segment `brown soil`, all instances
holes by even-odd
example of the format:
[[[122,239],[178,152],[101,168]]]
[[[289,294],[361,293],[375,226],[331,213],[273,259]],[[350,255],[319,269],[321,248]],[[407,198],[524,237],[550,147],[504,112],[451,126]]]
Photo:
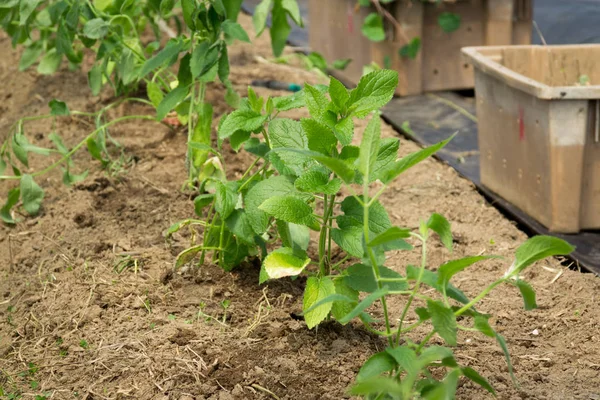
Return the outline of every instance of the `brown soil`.
[[[174,256],[190,242],[187,236],[178,234],[170,247],[162,234],[171,223],[194,215],[190,197],[179,191],[184,178],[185,134],[172,135],[161,126],[136,122],[115,126],[111,134],[125,146],[125,154],[134,159],[118,174],[108,175],[84,152],[76,156],[78,168],[91,170],[87,181],[70,188],[63,185],[59,173],[52,173],[39,181],[46,191],[42,212],[38,217],[19,216],[22,220],[16,227],[0,226],[0,385],[7,395],[19,391],[26,399],[45,392],[54,398],[123,399],[268,399],[344,399],[346,390],[363,362],[385,344],[359,327],[327,323],[312,331],[291,315],[300,311],[304,280],[283,280],[258,287],[258,266],[248,264],[229,274],[205,265],[197,276],[172,272]],[[520,387],[513,387],[499,347],[480,335],[462,334],[456,352],[459,362],[473,367],[490,380],[501,399],[600,399],[600,279],[567,269],[557,260],[546,260],[525,274],[538,293],[539,309],[526,313],[514,287],[500,287],[478,307],[494,315],[493,324],[507,338]],[[456,245],[454,255],[434,244],[429,257],[431,267],[452,258],[485,253],[506,256],[509,260],[484,262],[458,277],[457,285],[471,296],[506,270],[515,248],[527,238],[450,167],[431,159],[407,172],[381,199],[390,208],[395,225],[413,227],[433,212],[443,213],[452,223]],[[71,109],[98,110],[104,101],[90,96],[84,72],[64,70],[51,77],[16,72],[18,56],[7,39],[0,36],[0,128],[5,139],[8,126],[19,118],[45,112],[47,101],[55,97],[66,101]],[[232,78],[240,92],[254,79],[317,82],[320,77],[293,67],[257,62],[255,55],[269,56],[268,38],[262,37],[252,45],[237,45],[232,51]],[[61,118],[56,128],[71,146],[91,129],[84,120]],[[49,124],[28,124],[27,133],[34,144],[48,145]],[[460,382],[459,399],[484,399],[488,395],[470,383]],[[400,271],[417,260],[417,254],[397,253],[387,263]],[[250,158],[229,153],[229,175],[240,174]],[[131,266],[118,275],[113,266],[128,254],[139,262],[137,271]],[[227,110],[219,85],[209,91],[219,115]],[[112,115],[150,112],[141,106],[126,106]],[[417,145],[402,138],[402,153],[417,150]],[[396,317],[403,303],[394,299],[389,306]],[[49,161],[36,157],[31,167],[38,168]],[[384,135],[397,135],[386,125]],[[11,185],[3,183],[2,197]],[[242,17],[245,26],[250,27],[249,17]],[[259,89],[262,94],[282,94]],[[225,311],[222,301],[232,301]]]

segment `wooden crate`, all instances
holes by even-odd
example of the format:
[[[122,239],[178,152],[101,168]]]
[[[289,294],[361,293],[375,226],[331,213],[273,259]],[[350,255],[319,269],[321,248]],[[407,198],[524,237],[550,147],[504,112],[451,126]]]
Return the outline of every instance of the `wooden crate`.
[[[362,77],[363,66],[374,62],[383,67],[388,56],[392,67],[400,73],[400,82],[397,89],[397,95],[410,95],[430,91],[473,88],[473,68],[461,57],[460,48],[470,46],[520,44],[531,43],[532,0],[446,0],[440,4],[424,3],[419,0],[398,0],[385,6],[403,27],[405,35],[409,39],[421,37],[421,48],[415,60],[400,56],[399,51],[406,43],[399,37],[394,37],[394,29],[386,22],[387,40],[377,43],[372,42],[362,35],[361,28],[365,17],[374,10],[356,6],[358,0],[309,0],[310,45],[313,50],[319,52],[330,62],[340,59],[349,58],[353,60],[346,70],[339,72],[340,77],[355,84]],[[461,15],[460,29],[450,33],[444,32],[438,24],[438,16],[444,12],[452,12]]]
[[[596,66],[600,56],[600,45],[570,45],[566,46],[510,46],[467,48],[462,50],[475,67],[475,87],[477,108],[481,180],[482,184],[523,210],[552,231],[572,234],[583,229],[600,229],[600,69]],[[592,85],[582,83],[587,78]]]

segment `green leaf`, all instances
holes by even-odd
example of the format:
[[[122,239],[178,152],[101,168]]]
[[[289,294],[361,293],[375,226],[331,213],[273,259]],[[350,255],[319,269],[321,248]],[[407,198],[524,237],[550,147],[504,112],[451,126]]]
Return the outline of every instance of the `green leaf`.
[[[443,361],[444,359],[453,358],[453,353],[451,349],[445,347],[439,346],[431,346],[423,350],[418,359],[420,367],[422,368],[430,365],[431,363],[439,361]]]
[[[421,47],[421,40],[419,37],[415,37],[407,44],[400,48],[399,53],[400,57],[406,57],[412,59],[416,59]]]
[[[365,297],[355,308],[339,321],[342,325],[346,324],[354,318],[358,316],[375,301],[379,299],[388,294],[389,290],[388,287],[384,287],[381,289],[379,289]]]
[[[359,293],[355,290],[350,287],[345,283],[344,279],[336,279],[334,282],[335,289],[335,293],[344,296],[348,298],[352,302],[346,301],[334,301],[332,307],[331,312],[334,318],[338,321],[343,318],[352,311],[354,307],[358,304],[359,297]]]
[[[452,251],[452,246],[453,242],[450,224],[447,219],[440,215],[441,214],[433,213],[427,222],[427,227],[435,232],[439,235],[442,242],[446,248],[450,251]]]
[[[397,138],[384,138],[380,143],[375,163],[369,176],[369,183],[379,180],[384,180],[386,175],[393,167],[394,163],[398,157],[399,141]]]
[[[315,87],[305,83],[304,90],[304,98],[305,102],[311,116],[318,121],[322,121],[324,115],[328,108],[329,102],[325,94],[320,91]]]
[[[397,364],[409,374],[415,376],[417,375],[419,371],[417,361],[417,355],[414,350],[407,346],[402,346],[391,348],[389,346],[386,350],[387,353],[393,357]]]
[[[190,29],[190,30],[195,31],[195,26],[194,17],[196,9],[196,0],[181,0],[181,5],[183,13],[183,17],[186,24]]]
[[[354,133],[354,123],[351,116],[349,116],[342,119],[334,125],[334,133],[336,137],[343,146],[349,146],[352,140]]]
[[[33,12],[41,2],[41,0],[20,0],[20,7],[19,11],[20,21],[20,25],[25,25],[27,21]]]
[[[551,256],[564,255],[570,254],[575,248],[563,240],[550,236],[536,236],[529,239],[520,246],[516,252],[516,258],[507,275],[517,276],[526,268],[535,262]]]
[[[374,354],[368,359],[359,370],[356,380],[358,383],[366,381],[368,379],[380,376],[384,373],[389,372],[395,369],[397,365],[395,359],[389,354],[385,351]]]
[[[307,251],[310,241],[310,229],[305,226],[292,223],[288,223],[277,219],[277,229],[284,245],[295,250]]]
[[[438,284],[444,287],[448,284],[453,276],[458,273],[464,270],[470,266],[480,261],[495,258],[499,258],[495,256],[475,256],[449,261],[439,267],[438,272]]]
[[[378,115],[374,115],[368,124],[364,132],[360,147],[360,151],[358,161],[357,160],[358,169],[363,175],[368,182],[371,171],[375,163],[377,154],[379,149],[379,145],[381,132],[381,121]]]
[[[359,258],[363,256],[364,252],[363,245],[363,232],[361,227],[354,226],[342,230],[338,229],[332,229],[330,234],[333,241],[347,253],[352,256]]]
[[[330,77],[330,82],[329,91],[330,97],[335,106],[341,111],[344,110],[347,103],[350,97],[349,92],[345,86],[338,80],[333,77]]]
[[[398,239],[402,239],[410,237],[410,229],[396,227],[394,226],[382,232],[369,242],[369,247],[374,247],[388,243],[394,241]]]
[[[12,208],[18,203],[20,196],[20,187],[15,187],[8,192],[7,201],[0,210],[0,217],[5,223],[14,224],[16,223],[10,212]]]
[[[216,211],[220,214],[223,219],[227,219],[231,214],[235,208],[238,200],[237,186],[237,182],[228,182],[226,185],[221,182],[217,182],[216,191],[215,203],[215,207]]]
[[[462,374],[473,382],[480,386],[486,390],[490,393],[495,396],[496,392],[486,379],[480,375],[477,371],[470,367],[462,367],[461,370]]]
[[[386,37],[384,29],[383,20],[381,16],[377,13],[373,12],[366,16],[361,29],[364,36],[370,40],[374,42],[379,42],[384,41]]]
[[[422,282],[425,284],[436,289],[440,294],[443,290],[442,286],[438,282],[439,278],[437,273],[426,269],[423,271]],[[466,304],[470,301],[469,300],[464,293],[455,287],[450,283],[446,288],[446,292],[447,296],[461,303]],[[419,275],[420,269],[412,265],[408,265],[406,269],[407,273],[407,279],[415,281]]]
[[[158,84],[154,82],[151,81],[147,83],[147,95],[149,99],[156,109],[158,107],[164,98],[164,95]]]
[[[100,93],[103,84],[102,81],[102,65],[98,64],[94,64],[88,73],[88,82],[93,95],[96,96]],[[150,83],[155,84],[151,82],[147,85],[150,85]],[[155,103],[155,108],[157,105]]]
[[[213,194],[202,194],[195,197],[194,202],[194,209],[197,216],[202,217],[203,217],[202,209],[209,205],[214,201],[215,195]]]
[[[86,22],[83,28],[83,34],[87,37],[91,39],[102,39],[108,32],[110,24],[101,18],[95,18]]]
[[[337,144],[337,140],[331,129],[323,125],[314,119],[305,119],[301,119],[301,126],[308,139],[308,149],[321,153],[327,156],[331,155],[333,150]]]
[[[314,230],[319,230],[319,224],[313,212],[312,206],[307,205],[305,201],[298,197],[291,195],[270,197],[259,206],[259,209],[283,221],[307,226]]]
[[[25,48],[19,62],[19,71],[24,71],[28,68],[35,63],[42,53],[44,48],[37,42],[30,46]]]
[[[309,277],[307,280],[303,302],[303,310],[307,310],[314,304],[330,295],[335,294],[335,286],[332,280],[327,277],[318,278],[314,277]],[[332,307],[332,303],[324,304],[304,314],[305,321],[309,329],[312,329],[326,318]]]
[[[290,16],[293,20],[299,27],[303,27],[303,23],[301,14],[297,0],[281,0],[282,7]]]
[[[149,72],[155,71],[174,59],[179,53],[182,49],[182,43],[177,40],[170,40],[161,51],[151,58],[144,63],[141,70],[139,74],[139,79],[144,79]]]
[[[306,267],[310,262],[310,258],[306,257],[300,257],[295,253],[293,249],[283,247],[272,252],[267,256],[263,262],[264,268],[270,279],[277,279],[290,276],[298,276]]]
[[[362,380],[353,385],[350,390],[350,395],[355,395],[362,396],[369,399],[379,397],[373,397],[380,394],[385,394],[391,396],[397,396],[395,397],[401,399],[402,393],[403,393],[402,388],[398,381],[394,378],[381,376],[374,376],[374,377]]]
[[[509,351],[505,340],[504,337],[496,332],[495,333],[494,331],[497,342],[501,348],[504,354],[508,369],[510,375],[512,380],[515,385],[517,384],[516,378],[514,375],[513,368],[511,360]]]
[[[227,118],[224,123],[220,126],[219,133],[219,138],[224,139],[230,137],[237,131],[252,132],[256,131],[262,128],[264,124],[267,120],[268,116],[264,115],[248,110],[236,110],[227,116]]]
[[[298,193],[295,188],[291,178],[284,176],[274,176],[259,182],[248,191],[244,199],[249,219],[255,233],[259,235],[263,234],[269,225],[270,215],[259,209],[259,206],[266,200],[273,196],[280,196],[291,195]]]
[[[339,192],[342,183],[340,179],[336,178],[330,180],[329,176],[330,175],[322,171],[321,167],[313,167],[298,177],[294,183],[296,188],[297,189],[302,192],[317,193],[323,193],[329,195],[334,195]]]
[[[279,111],[288,111],[292,109],[300,108],[305,106],[304,91],[305,90],[301,90],[291,95],[273,98],[274,107]]]
[[[338,225],[341,229],[345,229],[348,226],[362,226],[364,211],[363,207],[354,196],[348,196],[342,201],[341,208],[346,219],[337,217]],[[369,207],[369,230],[375,234],[379,234],[392,227],[389,217],[385,208],[377,201]],[[339,224],[342,220],[342,225]]]
[[[48,104],[51,110],[51,115],[56,116],[66,116],[70,115],[70,112],[68,107],[65,102],[61,101],[57,99],[52,99]]]
[[[514,282],[519,289],[523,298],[524,302],[525,310],[529,311],[530,310],[537,308],[536,295],[534,289],[526,282],[522,280],[518,279]]]
[[[250,43],[250,39],[249,39],[248,35],[241,25],[237,23],[230,20],[226,20],[222,23],[221,27],[225,34],[234,39],[241,40],[239,41]]]
[[[157,108],[157,120],[163,120],[167,115],[170,112],[180,103],[185,100],[189,92],[189,87],[177,87],[167,94],[160,103]]]
[[[474,317],[474,327],[480,332],[489,337],[495,337],[496,334],[492,327],[489,324],[488,319],[489,321],[489,316],[481,314],[476,314]]]
[[[380,108],[390,101],[394,94],[398,81],[398,72],[390,70],[377,70],[363,76],[360,80],[356,88],[350,92],[350,98],[348,101],[348,110],[356,117],[361,118],[366,116],[370,113]]]
[[[461,24],[461,16],[455,13],[449,12],[442,12],[438,17],[438,23],[444,32],[449,33],[458,30]]]
[[[179,253],[176,258],[175,267],[173,267],[177,270],[182,266],[191,262],[199,252],[203,250],[204,246],[202,245],[198,245],[184,250]]]
[[[52,48],[47,52],[41,60],[36,71],[40,74],[45,75],[50,75],[57,71],[62,61],[62,55],[57,53],[56,48]]]
[[[224,2],[225,10],[226,8],[226,13],[228,20],[237,21],[237,18],[242,6],[243,0],[229,0]]]
[[[313,159],[329,169],[340,177],[344,182],[349,183],[353,181],[355,174],[354,168],[342,160],[326,156],[316,152],[306,150],[292,149],[287,148],[285,149],[281,149],[278,151],[287,151],[294,152],[305,155]]]
[[[429,157],[445,146],[449,141],[453,139],[455,135],[452,135],[451,137],[432,146],[422,149],[403,158],[395,162],[393,166],[383,180],[384,183],[388,183],[393,180],[402,173]]]
[[[290,119],[276,118],[269,123],[269,135],[272,149],[285,148],[308,149],[308,139],[299,122]],[[294,171],[294,175],[300,174],[304,169],[305,164],[311,160],[307,157],[293,152],[283,151],[285,152],[276,152],[279,159],[289,168]]]
[[[32,176],[28,174],[24,174],[21,178],[20,185],[20,191],[24,209],[31,215],[36,215],[39,211],[42,201],[44,197],[44,192],[42,188],[35,182]]]
[[[255,8],[253,16],[253,23],[257,37],[261,35],[264,30],[266,26],[267,19],[273,0],[262,0],[259,5]]]
[[[452,309],[447,307],[441,302],[432,300],[428,300],[427,303],[428,309],[431,315],[432,323],[436,331],[445,341],[449,346],[456,346],[457,342],[457,327],[456,318]]]
[[[353,289],[360,292],[373,293],[378,289],[377,281],[376,281],[372,267],[362,264],[354,264],[345,270],[343,278],[346,284]],[[393,279],[396,281],[387,281],[382,283],[383,286],[387,286],[391,291],[399,291],[406,290],[408,286],[404,277],[397,272],[386,267],[379,266],[381,278]]]
[[[282,53],[287,43],[287,39],[291,31],[291,28],[287,19],[287,14],[282,5],[282,0],[275,0],[274,6],[272,12],[272,19],[270,32],[273,54],[275,57],[279,57]]]

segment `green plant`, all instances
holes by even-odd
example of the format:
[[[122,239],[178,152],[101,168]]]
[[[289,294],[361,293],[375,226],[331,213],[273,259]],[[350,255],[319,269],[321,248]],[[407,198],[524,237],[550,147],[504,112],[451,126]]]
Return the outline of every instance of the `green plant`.
[[[128,119],[164,120],[174,109],[179,120],[188,130],[187,164],[189,172],[187,188],[209,177],[222,176],[219,157],[210,157],[212,106],[204,101],[206,85],[219,79],[227,90],[226,99],[233,105],[239,100],[229,80],[229,62],[227,48],[234,40],[249,41],[248,35],[236,21],[241,7],[241,0],[180,0],[152,0],[135,2],[130,0],[70,1],[9,0],[0,3],[0,25],[11,37],[14,45],[20,44],[25,47],[19,68],[24,70],[38,62],[38,73],[50,74],[57,71],[65,57],[74,68],[82,63],[85,47],[95,53],[95,63],[88,73],[91,92],[97,95],[105,84],[110,84],[117,95],[130,93],[143,83],[149,99],[125,98],[95,113],[71,112],[65,103],[55,100],[50,102],[51,114],[22,118],[10,128],[10,136],[0,149],[0,180],[18,180],[20,185],[9,191],[6,202],[0,211],[0,216],[5,223],[16,223],[10,210],[21,201],[26,212],[32,215],[38,214],[45,191],[35,182],[35,178],[65,164],[64,181],[69,184],[85,178],[87,171],[77,175],[71,173],[73,154],[83,146],[108,169],[121,169],[123,159],[111,160],[106,146],[109,126]],[[23,129],[25,122],[68,115],[94,118],[97,128],[70,151],[55,131],[49,136],[57,148],[47,149],[29,144]],[[281,54],[290,30],[288,15],[298,24],[302,23],[296,0],[264,0],[253,21],[259,35],[265,28],[268,14],[272,15],[271,35],[275,56]],[[104,118],[106,111],[124,101],[139,101],[155,107],[156,115],[127,116],[106,122]],[[48,167],[28,174],[28,153],[47,155],[58,152],[62,157]],[[150,25],[156,40],[146,44],[140,36]],[[166,23],[174,20],[179,34],[173,34]],[[168,32],[171,39],[161,48],[162,32]],[[12,168],[13,175],[3,175],[8,165]],[[178,60],[179,66],[177,73],[171,68]]]
[[[176,266],[190,262],[200,253],[200,265],[210,251],[213,261],[228,271],[248,257],[257,256],[262,259],[259,281],[307,275],[303,302],[304,318],[310,329],[330,317],[345,325],[357,317],[369,331],[387,339],[389,348],[370,358],[361,369],[352,393],[375,399],[453,396],[459,376],[465,376],[493,393],[491,386],[473,369],[458,365],[449,347],[427,345],[436,334],[450,346],[456,346],[458,330],[478,331],[497,340],[505,354],[511,376],[512,369],[505,341],[488,323],[489,316],[478,312],[474,306],[494,288],[503,283],[512,283],[521,291],[527,310],[536,307],[534,290],[518,277],[525,268],[541,258],[572,252],[572,247],[563,241],[552,237],[536,237],[524,243],[516,252],[516,260],[508,271],[471,300],[449,282],[454,275],[491,256],[469,257],[445,263],[435,272],[427,268],[427,245],[434,232],[448,249],[453,247],[449,221],[437,213],[421,224],[418,232],[393,226],[379,198],[399,175],[444,147],[450,139],[398,159],[398,138],[380,138],[380,119],[377,110],[390,100],[397,84],[397,73],[387,70],[377,70],[363,77],[356,88],[350,91],[332,77],[329,87],[306,85],[300,93],[280,98],[260,98],[250,89],[240,108],[220,120],[219,144],[226,139],[236,151],[243,148],[257,157],[239,181],[216,180],[215,193],[199,195],[194,201],[196,213],[205,220],[187,220],[173,226],[169,233],[194,223],[204,229],[202,243],[185,250],[178,256]],[[405,275],[385,266],[386,252],[413,250],[409,240],[418,242],[421,249],[421,266],[407,266]],[[402,296],[407,300],[396,325],[387,304],[388,296]],[[279,117],[280,112],[304,106],[308,109],[311,117],[296,121]],[[371,116],[363,132],[360,146],[353,146],[354,120]],[[427,323],[430,327],[429,333],[415,343],[409,333]],[[367,311],[376,301],[381,304],[383,321],[375,321]],[[310,247],[310,230],[318,232],[316,249]],[[407,326],[408,312],[416,313],[420,320]],[[333,242],[343,253],[334,259]],[[437,295],[422,290],[426,286],[434,289]]]

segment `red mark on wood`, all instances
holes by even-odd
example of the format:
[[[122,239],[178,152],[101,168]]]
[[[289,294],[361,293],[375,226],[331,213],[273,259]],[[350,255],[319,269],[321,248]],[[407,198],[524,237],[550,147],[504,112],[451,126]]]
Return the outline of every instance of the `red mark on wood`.
[[[522,141],[525,139],[525,134],[524,115],[524,111],[523,107],[519,107],[519,140]]]
[[[352,8],[349,4],[347,12],[347,25],[348,33],[353,34],[354,30],[354,25]]]

